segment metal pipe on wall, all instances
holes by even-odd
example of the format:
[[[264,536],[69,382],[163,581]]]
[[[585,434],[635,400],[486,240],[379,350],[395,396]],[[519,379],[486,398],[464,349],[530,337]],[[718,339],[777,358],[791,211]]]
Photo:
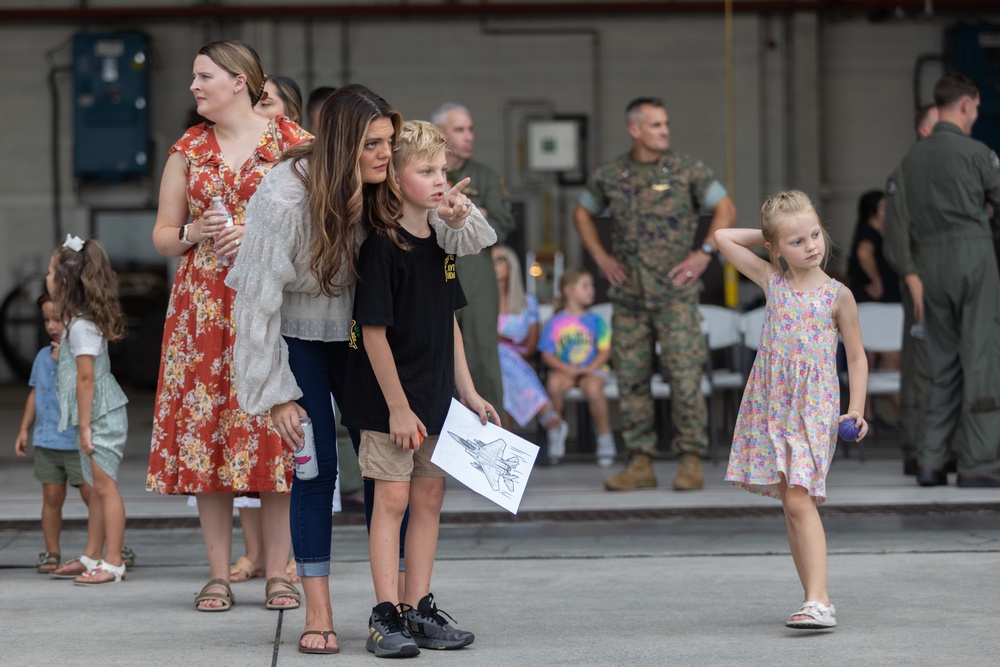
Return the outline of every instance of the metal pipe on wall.
[[[235,5],[195,6],[160,6],[105,7],[0,9],[0,23],[23,22],[136,21],[148,20],[186,22],[201,18],[268,18],[272,19],[313,18],[363,18],[376,19],[397,18],[441,20],[446,18],[497,17],[519,18],[548,16],[560,18],[602,15],[634,15],[720,13],[724,12],[725,0],[679,0],[652,2],[574,2],[436,3],[412,4],[404,1],[396,5],[369,4],[311,6],[282,5],[262,6]],[[923,0],[744,0],[733,3],[733,10],[742,13],[844,13],[864,11],[881,11],[928,12],[928,2]],[[996,0],[952,0],[934,8],[937,14],[976,11],[996,11]]]

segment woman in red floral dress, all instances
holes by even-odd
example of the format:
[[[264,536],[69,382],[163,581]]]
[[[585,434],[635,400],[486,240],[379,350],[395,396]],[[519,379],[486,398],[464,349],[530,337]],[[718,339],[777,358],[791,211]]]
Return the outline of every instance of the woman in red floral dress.
[[[261,99],[266,79],[255,51],[243,42],[229,41],[205,45],[194,61],[192,87],[199,114],[212,122],[191,127],[172,148],[163,173],[153,241],[160,254],[180,257],[168,308],[156,401],[147,489],[166,494],[195,494],[212,577],[195,601],[199,611],[226,611],[234,602],[228,585],[232,544],[232,510],[234,494],[260,493],[265,539],[268,608],[293,608],[299,606],[299,593],[284,577],[289,548],[289,495],[293,467],[291,457],[266,416],[249,415],[239,408],[233,378],[233,291],[223,283],[241,243],[245,209],[259,182],[287,148],[311,139],[311,135],[283,116],[272,120],[255,113],[253,107]],[[221,196],[234,224],[226,227],[226,219],[207,210],[214,196]]]

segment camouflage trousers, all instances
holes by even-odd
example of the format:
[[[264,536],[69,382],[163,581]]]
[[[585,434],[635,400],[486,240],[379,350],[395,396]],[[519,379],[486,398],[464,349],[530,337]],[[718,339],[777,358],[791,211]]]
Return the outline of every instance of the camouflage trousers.
[[[700,329],[700,318],[695,301],[677,299],[659,311],[628,308],[615,303],[612,324],[612,357],[619,388],[623,439],[628,449],[651,453],[654,449],[657,438],[654,426],[655,407],[651,392],[650,381],[654,371],[655,343],[659,342],[661,350],[660,365],[671,390],[671,418],[677,433],[671,444],[674,452],[702,454],[706,448],[708,415],[705,399],[701,392],[701,382],[706,354],[705,341]]]

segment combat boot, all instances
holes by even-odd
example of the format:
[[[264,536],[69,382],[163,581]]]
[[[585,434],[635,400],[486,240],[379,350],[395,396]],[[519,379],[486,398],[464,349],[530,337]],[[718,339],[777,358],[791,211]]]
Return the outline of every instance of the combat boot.
[[[696,454],[686,453],[679,456],[679,470],[677,475],[673,481],[673,489],[677,491],[682,491],[699,490],[703,489],[703,472],[700,457]]]
[[[651,455],[645,452],[633,451],[627,467],[621,472],[605,479],[604,485],[607,491],[623,491],[647,488],[653,488],[657,486],[657,482],[653,468]]]

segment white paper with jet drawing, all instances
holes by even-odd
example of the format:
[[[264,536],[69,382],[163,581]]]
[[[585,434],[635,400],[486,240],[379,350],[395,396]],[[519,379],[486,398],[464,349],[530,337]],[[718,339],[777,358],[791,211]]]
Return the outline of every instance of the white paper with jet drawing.
[[[431,460],[465,486],[516,515],[526,485],[539,451],[538,446],[492,423],[481,425],[479,416],[453,399]]]

